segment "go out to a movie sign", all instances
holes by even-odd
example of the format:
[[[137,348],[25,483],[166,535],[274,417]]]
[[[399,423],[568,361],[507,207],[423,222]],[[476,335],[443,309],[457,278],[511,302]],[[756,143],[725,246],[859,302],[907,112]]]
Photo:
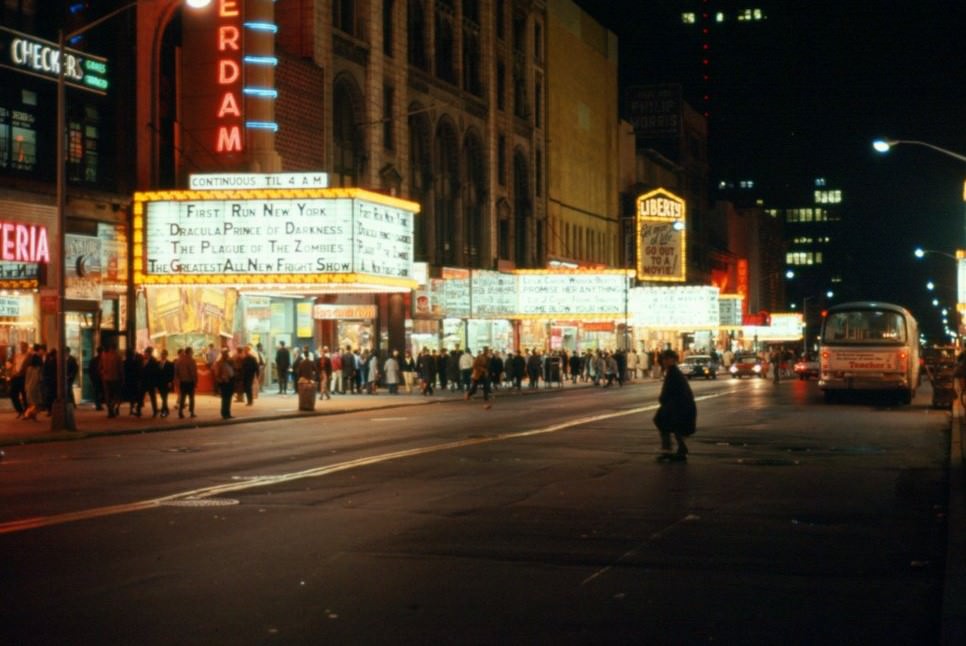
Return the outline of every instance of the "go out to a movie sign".
[[[686,206],[684,200],[664,189],[657,189],[637,197],[636,221],[637,251],[637,276],[640,281],[679,282],[686,280],[685,250],[686,246]]]

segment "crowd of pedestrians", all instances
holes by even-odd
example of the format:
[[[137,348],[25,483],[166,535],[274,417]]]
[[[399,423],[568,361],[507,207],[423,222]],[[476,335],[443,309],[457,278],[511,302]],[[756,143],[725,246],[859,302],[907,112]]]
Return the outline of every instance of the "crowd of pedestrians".
[[[518,352],[498,352],[485,347],[476,352],[458,347],[448,350],[423,348],[417,352],[393,350],[381,355],[365,349],[321,347],[314,351],[308,346],[290,347],[279,341],[271,364],[261,345],[217,348],[211,343],[197,355],[191,347],[176,350],[174,357],[165,349],[145,348],[141,353],[129,348],[122,352],[112,345],[99,347],[84,367],[96,411],[105,411],[110,419],[122,415],[166,418],[175,411],[179,418],[196,417],[195,399],[199,382],[199,366],[210,371],[213,395],[219,397],[221,418],[232,419],[232,404],[251,406],[268,381],[265,369],[272,367],[278,395],[298,394],[301,388],[312,388],[319,400],[330,400],[333,395],[374,394],[382,389],[392,395],[409,394],[433,395],[437,390],[462,393],[467,400],[479,394],[488,403],[494,391],[505,389],[533,389],[582,382],[605,388],[633,381],[649,374],[652,357],[624,351],[546,352],[533,348]],[[50,412],[56,393],[56,350],[22,344],[8,365],[12,402],[19,418],[36,419],[39,413]],[[67,370],[68,394],[77,378],[79,364],[68,349]]]
[[[24,342],[20,342],[17,350],[7,363],[6,370],[10,376],[9,383],[10,397],[17,419],[36,420],[41,413],[51,416],[53,405],[58,395],[57,382],[58,358],[56,348],[48,349],[45,345],[37,344],[32,346]],[[66,348],[65,370],[66,368],[65,395],[73,401],[72,384],[76,381],[79,367],[76,359],[71,353],[71,348]]]

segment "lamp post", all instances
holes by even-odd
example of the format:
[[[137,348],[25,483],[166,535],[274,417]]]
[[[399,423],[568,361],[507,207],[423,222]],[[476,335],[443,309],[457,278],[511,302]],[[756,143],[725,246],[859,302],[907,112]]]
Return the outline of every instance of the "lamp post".
[[[66,379],[66,253],[65,245],[66,239],[66,106],[64,54],[66,42],[137,6],[138,2],[130,2],[81,27],[65,34],[63,29],[58,30],[58,48],[56,102],[56,208],[59,250],[57,262],[58,272],[56,325],[57,375],[56,398],[51,407],[51,431],[77,430],[73,407],[70,401]],[[192,9],[204,9],[212,0],[185,0]],[[128,289],[132,289],[134,285],[128,285]]]
[[[927,142],[915,140],[902,140],[878,139],[873,142],[873,147],[877,152],[885,154],[894,146],[904,144],[920,146],[925,147],[962,162],[966,162],[966,155],[961,154],[953,151]],[[964,182],[963,198],[966,202],[966,182]],[[966,213],[963,218],[966,219]]]

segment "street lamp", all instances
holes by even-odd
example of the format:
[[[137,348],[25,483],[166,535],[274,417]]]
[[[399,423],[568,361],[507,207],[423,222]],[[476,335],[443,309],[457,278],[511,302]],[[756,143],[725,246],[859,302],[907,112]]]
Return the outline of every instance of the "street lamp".
[[[878,152],[883,154],[888,153],[893,146],[904,144],[917,145],[929,148],[961,161],[966,162],[966,156],[944,148],[926,142],[913,140],[900,140],[878,139],[872,143],[874,149]]]
[[[76,430],[76,423],[67,388],[66,374],[66,239],[66,114],[65,75],[65,43],[128,10],[137,6],[138,2],[130,2],[85,25],[65,34],[62,28],[58,33],[57,85],[56,94],[56,208],[58,228],[59,256],[57,260],[58,271],[56,327],[57,373],[56,399],[51,406],[51,431]],[[202,9],[210,5],[212,0],[184,0],[191,9]]]

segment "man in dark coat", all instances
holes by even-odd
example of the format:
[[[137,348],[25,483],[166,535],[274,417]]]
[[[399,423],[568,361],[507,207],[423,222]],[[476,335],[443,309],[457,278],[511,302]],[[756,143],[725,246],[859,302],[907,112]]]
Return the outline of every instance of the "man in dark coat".
[[[291,357],[289,351],[285,346],[285,342],[280,340],[278,349],[275,358],[279,388],[279,394],[286,394]]]
[[[356,357],[352,351],[351,346],[347,345],[341,357],[342,363],[342,377],[343,389],[340,394],[345,394],[345,389],[347,385],[350,392],[355,392],[356,364]]]
[[[446,354],[446,372],[454,390],[465,390],[460,377],[459,359],[462,352],[458,346]]]
[[[660,433],[663,453],[657,458],[661,461],[684,461],[688,452],[684,437],[695,433],[697,412],[694,397],[687,379],[677,366],[678,356],[673,350],[666,350],[660,355],[665,374],[659,401],[660,406],[653,420]],[[672,454],[670,437],[673,433],[677,444],[677,452]]]
[[[434,391],[434,386],[436,378],[436,369],[437,363],[434,355],[424,348],[418,359],[417,366],[422,384],[421,389],[423,395],[432,395]]]
[[[146,395],[150,403],[152,411],[152,417],[157,417],[159,412],[158,405],[158,393],[161,383],[161,367],[159,362],[153,353],[153,347],[147,347],[144,351],[144,363],[142,367],[142,372],[141,391],[142,389],[141,402]]]
[[[255,378],[257,377],[259,370],[258,360],[251,346],[247,346],[244,351],[244,355],[241,363],[242,385],[247,407],[253,405],[254,389],[253,389]]]

